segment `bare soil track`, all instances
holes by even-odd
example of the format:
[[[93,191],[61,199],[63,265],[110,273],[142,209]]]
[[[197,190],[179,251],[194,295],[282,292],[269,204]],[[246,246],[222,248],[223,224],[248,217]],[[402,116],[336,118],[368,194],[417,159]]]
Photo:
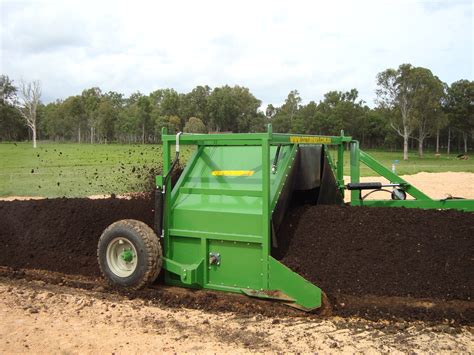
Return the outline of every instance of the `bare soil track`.
[[[423,322],[391,322],[383,321],[375,322],[359,319],[333,317],[326,319],[311,317],[268,317],[258,314],[252,315],[226,311],[210,312],[202,310],[162,305],[156,306],[151,302],[140,298],[132,299],[103,290],[97,285],[96,289],[86,290],[66,285],[68,278],[83,279],[82,275],[64,276],[65,284],[57,285],[39,280],[16,279],[0,277],[0,353],[21,353],[30,352],[72,354],[95,353],[174,353],[178,352],[209,353],[291,352],[300,353],[396,353],[470,353],[474,346],[474,329],[469,326],[454,326],[447,324],[427,324]],[[31,269],[24,274],[35,274]]]
[[[288,243],[282,243],[276,252],[283,262],[325,290],[332,302],[335,314],[344,315],[358,315],[368,318],[419,319],[433,321],[449,319],[457,323],[474,324],[473,288],[474,214],[451,211],[425,211],[401,209],[373,209],[327,206],[302,206],[291,210],[279,233],[280,239],[284,236]],[[100,279],[96,258],[97,241],[103,230],[114,221],[125,218],[135,218],[151,225],[153,220],[152,199],[147,195],[129,200],[112,198],[99,200],[81,199],[59,199],[28,201],[0,201],[0,242],[3,247],[0,257],[1,275],[11,278],[39,279],[47,282],[88,289],[107,288]],[[119,292],[127,297],[143,299],[169,306],[186,307],[218,311],[233,311],[245,314],[286,315],[302,315],[296,311],[278,304],[219,293],[184,290],[158,285],[133,293]]]

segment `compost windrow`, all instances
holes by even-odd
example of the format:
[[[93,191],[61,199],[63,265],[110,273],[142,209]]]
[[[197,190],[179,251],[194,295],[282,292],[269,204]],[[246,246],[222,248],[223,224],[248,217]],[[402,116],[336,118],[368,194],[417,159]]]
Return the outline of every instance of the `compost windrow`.
[[[135,219],[143,221],[149,225],[153,225],[153,200],[149,194],[129,199],[110,198],[102,199],[74,198],[70,199],[66,198],[20,201],[0,201],[0,242],[3,247],[3,251],[0,255],[0,265],[18,268],[27,268],[42,269],[72,274],[80,274],[88,276],[95,276],[100,274],[97,261],[97,246],[99,237],[106,227],[117,220],[126,219]]]
[[[334,300],[339,294],[352,295],[396,296],[471,301],[474,295],[474,214],[451,210],[426,210],[399,208],[377,208],[338,206],[305,205],[294,208],[287,214],[278,234],[280,242],[279,249],[274,249],[274,255],[286,265],[320,287]]]
[[[274,255],[286,265],[323,289],[331,300],[338,314],[353,314],[353,308],[345,296],[392,296],[471,301],[473,293],[474,214],[455,211],[418,210],[398,208],[361,208],[334,206],[305,206],[293,207],[286,216],[278,233],[279,248],[274,250]],[[96,253],[98,239],[105,228],[115,221],[128,218],[140,220],[153,226],[153,200],[150,194],[130,199],[54,199],[0,202],[0,241],[3,248],[0,254],[0,265],[16,269],[40,269],[75,275],[99,276]],[[473,315],[462,315],[462,319],[473,319]]]

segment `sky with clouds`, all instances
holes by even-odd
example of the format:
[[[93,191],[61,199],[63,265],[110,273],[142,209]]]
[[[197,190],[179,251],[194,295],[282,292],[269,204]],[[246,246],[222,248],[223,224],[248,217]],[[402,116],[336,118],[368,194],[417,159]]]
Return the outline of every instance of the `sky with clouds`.
[[[15,80],[40,80],[43,88],[43,101],[48,102],[81,93],[82,89],[97,86],[104,91],[114,90],[128,95],[136,91],[148,93],[159,88],[174,88],[180,92],[187,92],[197,85],[221,86],[226,84],[246,86],[264,104],[281,104],[290,90],[297,89],[306,104],[311,100],[319,101],[327,91],[357,88],[362,99],[373,107],[376,73],[405,62],[429,68],[442,80],[448,83],[461,79],[473,79],[473,2],[452,0],[398,1],[288,1],[204,1],[66,1],[14,1],[0,0],[1,23],[1,47],[0,72]]]

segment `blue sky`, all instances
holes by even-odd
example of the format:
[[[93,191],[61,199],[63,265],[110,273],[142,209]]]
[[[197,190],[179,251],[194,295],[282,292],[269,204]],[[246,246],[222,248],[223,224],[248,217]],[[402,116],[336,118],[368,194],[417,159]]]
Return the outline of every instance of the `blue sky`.
[[[1,22],[1,47],[0,72],[15,80],[40,80],[43,88],[43,101],[47,102],[77,94],[86,88],[98,86],[104,91],[114,90],[128,95],[136,91],[148,93],[159,88],[171,87],[181,92],[187,92],[197,85],[240,85],[248,87],[264,104],[281,104],[290,90],[297,89],[306,104],[311,100],[319,101],[327,91],[357,88],[362,99],[374,106],[376,74],[384,69],[406,63],[426,67],[448,84],[460,79],[473,79],[473,2],[469,1],[219,1],[14,1],[0,0]]]

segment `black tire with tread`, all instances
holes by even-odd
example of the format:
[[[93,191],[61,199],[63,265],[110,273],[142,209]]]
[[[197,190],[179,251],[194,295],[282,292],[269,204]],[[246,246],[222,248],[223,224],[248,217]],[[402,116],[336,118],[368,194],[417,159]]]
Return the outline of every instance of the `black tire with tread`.
[[[105,229],[99,240],[97,252],[98,261],[101,272],[105,279],[113,286],[119,286],[134,289],[139,289],[155,281],[161,271],[162,263],[162,249],[158,238],[152,228],[143,222],[131,219],[126,219],[115,222]],[[117,237],[122,237],[132,243],[137,251],[138,263],[136,268],[132,275],[125,277],[120,277],[114,274],[108,266],[106,254],[109,243]]]

